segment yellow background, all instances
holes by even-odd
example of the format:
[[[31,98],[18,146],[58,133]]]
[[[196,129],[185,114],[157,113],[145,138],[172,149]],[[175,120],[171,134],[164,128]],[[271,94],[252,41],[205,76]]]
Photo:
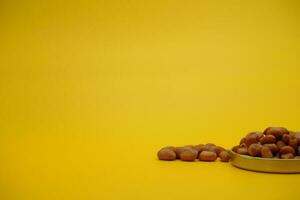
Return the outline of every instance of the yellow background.
[[[220,162],[210,163],[161,162],[156,159],[156,151],[163,145],[180,145],[212,142],[229,148],[237,143],[241,137],[249,131],[262,130],[267,126],[285,126],[294,130],[300,129],[299,119],[300,107],[300,62],[299,58],[300,48],[300,5],[299,1],[234,0],[224,1],[175,1],[168,0],[136,1],[132,0],[96,1],[17,1],[1,0],[0,5],[0,195],[0,200],[124,199],[280,199],[284,197],[290,200],[299,199],[300,176],[256,173],[236,169],[229,164]]]

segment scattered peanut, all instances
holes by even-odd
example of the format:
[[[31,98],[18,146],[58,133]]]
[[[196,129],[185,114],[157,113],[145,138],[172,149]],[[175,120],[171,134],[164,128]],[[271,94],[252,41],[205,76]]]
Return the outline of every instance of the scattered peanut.
[[[195,161],[198,157],[200,161],[214,161],[219,157],[222,162],[228,162],[230,158],[230,154],[222,147],[211,143],[207,143],[209,144],[188,145],[180,147],[176,147],[170,146],[165,147],[160,150],[157,155],[160,160],[172,160],[179,159],[183,161]]]
[[[188,150],[192,150],[192,148],[190,147],[185,147],[187,146],[183,147],[176,147],[174,151],[175,151],[177,159],[178,158],[180,158],[180,154],[185,151]]]
[[[176,159],[176,154],[172,149],[168,148],[162,148],[157,154],[158,158],[161,160],[172,161]]]
[[[226,151],[223,147],[219,146],[217,146],[216,151],[217,155],[220,156],[220,153],[224,151]]]
[[[215,161],[217,158],[217,154],[215,152],[207,151],[202,151],[199,155],[199,160],[204,161]]]
[[[193,161],[197,158],[198,154],[198,153],[197,151],[193,149],[191,149],[183,151],[180,155],[180,159],[183,161]]]
[[[197,144],[199,145],[195,145],[194,148],[196,150],[199,152],[201,151],[204,145],[202,144]]]
[[[230,158],[231,158],[230,154],[226,151],[221,151],[223,152],[220,152],[219,156],[222,162],[229,162]]]

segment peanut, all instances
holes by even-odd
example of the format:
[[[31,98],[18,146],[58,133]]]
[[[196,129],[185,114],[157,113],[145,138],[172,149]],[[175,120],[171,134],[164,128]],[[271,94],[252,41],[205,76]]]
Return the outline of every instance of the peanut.
[[[297,138],[293,137],[290,137],[289,144],[289,146],[294,147],[292,148],[297,149],[298,143],[298,142]]]
[[[223,147],[219,146],[217,146],[216,151],[217,155],[220,156],[220,153],[224,151],[226,151]]]
[[[217,146],[215,144],[211,143],[207,143],[206,146]]]
[[[245,137],[241,139],[239,145],[240,143],[240,145],[245,143],[246,139]]]
[[[217,154],[215,152],[207,151],[202,151],[199,155],[199,160],[204,161],[215,161],[217,158]]]
[[[275,144],[265,144],[262,146],[265,146],[269,148],[272,152],[274,154],[276,154],[279,150],[278,146]]]
[[[284,134],[282,137],[282,141],[287,144],[288,144],[291,137],[292,136],[288,134]]]
[[[222,162],[229,162],[230,158],[231,158],[230,154],[226,151],[221,151],[223,152],[220,152],[219,156]]]
[[[239,146],[234,146],[232,149],[232,151],[238,153],[238,150]]]
[[[261,156],[261,151],[262,145],[260,144],[251,144],[248,149],[248,153],[249,155],[254,156],[256,157]]]
[[[237,153],[240,154],[244,155],[248,155],[248,151],[247,147],[238,147],[237,149]]]
[[[257,132],[258,138],[258,140],[262,138],[263,136],[264,138],[264,134],[261,132]]]
[[[173,151],[175,151],[175,147],[173,146],[166,146],[161,149],[169,149]]]
[[[280,148],[280,154],[283,155],[281,154],[293,153],[291,154],[295,155],[295,149],[293,147],[289,146],[284,146]]]
[[[194,147],[195,151],[196,149],[199,153],[200,151],[204,145],[202,144],[197,144],[199,145],[195,145]]]
[[[193,161],[197,158],[198,154],[198,153],[197,151],[193,149],[191,149],[183,151],[180,155],[180,159],[183,161]]]
[[[180,154],[185,151],[188,150],[192,150],[192,148],[190,147],[176,147],[174,151],[175,151],[177,159],[178,158],[180,158]]]
[[[295,135],[293,135],[297,138],[298,142],[298,145],[300,145],[300,132],[295,132]]]
[[[282,141],[280,140],[276,142],[276,146],[277,145],[279,149],[287,145]]]
[[[264,134],[267,135],[273,135],[277,138],[278,138],[284,135],[285,134],[289,134],[289,132],[286,128],[282,127],[270,127],[266,129],[265,128]]]
[[[202,146],[198,148],[198,152],[199,154],[203,151],[211,151],[211,149],[215,146],[206,145],[202,145]]]
[[[247,135],[245,142],[245,143],[249,148],[250,145],[258,142],[258,138],[257,134],[252,134],[248,136]]]
[[[264,158],[272,158],[273,156],[272,152],[270,148],[266,146],[263,146],[261,149],[261,156]]]
[[[295,154],[289,153],[285,154],[282,154],[281,157],[283,159],[292,159],[296,156],[293,155]]]
[[[157,154],[158,158],[161,160],[172,161],[176,159],[176,154],[172,149],[166,148],[164,148],[160,150]]]
[[[276,140],[275,136],[271,135],[267,135],[265,136],[260,139],[260,143],[263,144],[267,144],[268,143],[269,144],[277,142],[276,141]]]

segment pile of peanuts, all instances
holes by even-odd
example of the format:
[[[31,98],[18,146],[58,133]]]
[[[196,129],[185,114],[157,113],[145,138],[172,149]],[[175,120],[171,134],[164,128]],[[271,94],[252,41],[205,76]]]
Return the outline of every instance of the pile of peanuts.
[[[222,147],[214,145],[214,144],[209,143],[205,145],[201,144],[195,145],[189,145],[181,147],[176,147],[170,146],[164,147],[160,150],[158,151],[157,155],[160,160],[172,161],[178,159],[182,160],[183,161],[194,161],[199,158],[199,161],[210,161],[210,162],[214,161],[219,157],[222,162],[227,162],[230,160],[230,156],[229,152]]]
[[[296,155],[300,156],[300,132],[296,132],[290,131],[285,128],[281,127],[270,127],[261,132],[254,132],[248,133],[245,137],[241,139],[240,144],[237,146],[233,147],[233,151],[239,154],[247,155],[256,157],[269,158],[293,159]]]

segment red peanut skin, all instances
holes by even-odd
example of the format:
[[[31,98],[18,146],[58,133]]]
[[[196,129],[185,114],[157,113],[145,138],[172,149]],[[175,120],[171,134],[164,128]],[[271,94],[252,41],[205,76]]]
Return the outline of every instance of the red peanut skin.
[[[273,135],[277,138],[278,138],[284,135],[285,134],[289,134],[289,132],[286,128],[282,127],[270,127],[266,129],[265,128],[264,134],[267,135]]]
[[[189,150],[183,151],[180,155],[180,159],[183,161],[192,161],[196,160],[197,156],[198,156],[198,152],[196,150],[192,149],[193,150]]]
[[[262,145],[260,144],[253,144],[249,146],[248,150],[248,154],[252,156],[258,157],[261,156],[261,151]]]
[[[157,154],[157,155],[160,160],[171,161],[176,160],[176,153],[171,149],[164,148],[160,150]]]
[[[229,162],[229,161],[231,157],[229,153],[230,152],[224,151],[222,151],[219,155],[220,158],[222,162]]]
[[[261,149],[261,156],[264,158],[272,158],[273,156],[272,152],[270,148],[266,146],[263,146]]]
[[[276,142],[276,137],[272,135],[267,135],[265,136],[260,139],[260,143],[263,144],[271,144]]]
[[[215,152],[207,151],[202,151],[199,155],[199,160],[202,161],[207,161],[211,162],[216,160],[217,158],[217,154]]]

